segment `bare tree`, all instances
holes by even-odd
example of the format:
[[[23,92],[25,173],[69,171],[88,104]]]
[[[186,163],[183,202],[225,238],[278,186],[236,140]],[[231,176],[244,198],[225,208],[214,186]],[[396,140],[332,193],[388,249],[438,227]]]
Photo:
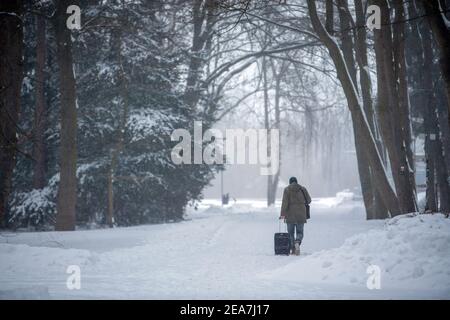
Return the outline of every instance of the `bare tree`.
[[[383,164],[381,157],[377,149],[376,142],[373,136],[363,110],[356,88],[348,71],[348,67],[341,51],[338,45],[325,29],[320,20],[317,11],[315,1],[311,0],[307,0],[309,14],[314,30],[327,49],[335,65],[338,78],[342,85],[354,123],[356,123],[357,131],[360,135],[358,138],[363,146],[370,165],[373,169],[372,171],[376,186],[385,203],[387,208],[392,215],[396,215],[400,213],[398,199],[395,192],[390,185]]]
[[[331,35],[334,35],[334,9],[333,0],[326,0],[326,24],[325,24],[327,32]]]
[[[443,13],[443,2],[435,0],[423,0],[421,1],[426,13],[428,21],[432,30],[434,38],[438,45],[440,54],[440,62],[441,70],[446,86],[447,94],[448,120],[450,126],[450,36],[449,23],[446,17]]]
[[[57,7],[54,19],[54,26],[56,34],[57,50],[57,58],[59,70],[61,113],[60,156],[59,160],[60,164],[60,180],[58,190],[56,225],[56,230],[66,231],[67,230],[75,230],[77,187],[76,169],[77,155],[77,119],[76,96],[76,85],[73,67],[71,31],[66,27],[66,11],[68,6],[73,3],[69,0],[62,0],[57,2]]]
[[[274,122],[270,129],[274,129],[279,130],[278,153],[278,170],[273,176],[269,176],[268,183],[268,205],[272,205],[275,204],[276,197],[280,175],[280,170],[282,161],[281,146],[281,138],[282,134],[281,129],[281,104],[282,92],[281,88],[283,77],[286,72],[289,65],[288,61],[282,61],[279,63],[277,63],[272,58],[271,63],[272,74],[275,82],[274,87]]]
[[[355,44],[353,42],[353,37],[351,36],[352,24],[347,0],[338,0],[337,4],[340,24],[341,46],[343,56],[353,83],[356,89],[358,88],[357,76],[354,53],[355,45],[358,47],[357,53],[359,54],[361,80],[364,80],[361,84],[363,91],[363,103],[366,116],[371,114],[371,100],[369,82],[365,76],[367,65],[367,56],[359,41]],[[369,220],[375,217],[374,204],[375,197],[369,163],[364,152],[357,124],[353,120],[353,129],[355,132],[355,145],[358,169],[361,185],[361,189],[366,210],[366,215]],[[374,131],[373,117],[368,116],[367,119],[373,134]],[[360,31],[358,40],[363,36]],[[366,60],[363,66],[364,60]]]
[[[401,105],[400,97],[403,96],[403,100],[408,100],[401,91],[400,82],[404,87],[406,79],[400,79],[406,74],[398,72],[398,67],[394,66],[401,62],[397,60],[405,53],[395,53],[394,49],[392,33],[398,34],[399,30],[392,30],[389,7],[386,0],[376,0],[372,2],[381,8],[381,16],[382,26],[381,30],[375,30],[375,48],[377,68],[378,100],[376,111],[378,115],[381,136],[388,151],[392,174],[401,210],[403,213],[416,211],[417,209],[413,166],[408,157],[410,146],[407,142],[405,126],[409,126],[409,114],[402,117],[402,113],[410,114]],[[399,35],[394,37],[399,39]]]
[[[382,156],[383,145],[380,137],[379,136],[378,123],[377,123],[373,106],[372,93],[372,85],[368,61],[367,36],[365,25],[365,19],[364,9],[367,4],[367,1],[355,0],[356,29],[354,32],[356,33],[355,48],[355,55],[358,67],[359,67],[359,77],[364,110],[367,119],[371,130],[376,140],[378,149]],[[373,178],[371,178],[372,187],[369,193],[369,197],[371,196],[370,192],[373,194],[373,202],[372,210],[367,210],[367,206],[366,204],[367,216],[369,218],[383,219],[389,216],[379,193],[376,189]]]
[[[206,63],[206,53],[207,45],[212,36],[213,28],[217,17],[215,13],[216,5],[214,0],[194,0],[192,5],[193,27],[192,43],[186,83],[186,87],[184,95],[184,100],[189,109],[194,110],[199,100],[201,91],[204,87],[201,82],[201,78],[202,70]]]
[[[425,152],[427,168],[427,173],[426,204],[425,211],[437,212],[438,208],[443,212],[450,212],[450,189],[448,177],[448,169],[444,157],[444,151],[442,141],[441,129],[438,121],[437,112],[437,103],[433,81],[433,70],[429,66],[433,60],[433,52],[430,29],[422,28],[420,35],[421,45],[423,49],[423,58],[420,65],[423,77],[424,101],[423,112],[425,135]]]
[[[47,112],[46,107],[45,90],[44,92],[45,84],[46,47],[46,23],[45,18],[41,15],[37,15],[36,18],[37,31],[36,54],[36,104],[34,117],[33,146],[34,171],[33,182],[33,187],[36,189],[40,189],[44,187],[46,183],[46,164],[45,141],[44,132],[45,134]]]
[[[8,201],[11,190],[12,178],[14,168],[16,160],[17,144],[17,130],[20,108],[20,96],[23,77],[23,22],[22,18],[23,8],[23,2],[18,0],[13,1],[4,1],[0,2],[0,169],[0,226],[7,224]]]

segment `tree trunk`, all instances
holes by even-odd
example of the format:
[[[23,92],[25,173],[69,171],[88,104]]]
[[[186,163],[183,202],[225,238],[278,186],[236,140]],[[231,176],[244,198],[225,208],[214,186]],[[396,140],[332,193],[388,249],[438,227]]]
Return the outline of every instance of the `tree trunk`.
[[[277,73],[276,67],[273,65],[273,74],[275,78],[275,91],[274,104],[275,118],[274,129],[281,130],[280,123],[280,103],[281,79],[284,72],[285,63],[283,62],[280,67],[280,69]],[[280,140],[278,141],[279,145],[278,152],[278,160],[279,158],[278,168],[277,172],[271,177],[270,181],[270,186],[268,190],[268,205],[274,205],[276,200],[276,196],[280,173],[281,163],[281,132],[279,133]]]
[[[447,170],[448,175],[450,175],[450,127],[447,121],[448,112],[446,106],[446,98],[444,93],[442,96],[440,96],[437,102],[437,112],[439,125],[441,132],[441,136],[443,147],[444,159],[446,164]],[[438,86],[441,85],[438,77],[434,76],[437,80],[434,87],[439,91]]]
[[[413,196],[410,192],[408,168],[407,160],[405,150],[403,147],[404,142],[402,132],[402,125],[399,107],[399,95],[395,70],[396,70],[394,60],[391,24],[389,7],[386,0],[376,1],[381,9],[381,22],[383,26],[380,31],[375,31],[375,49],[377,57],[377,64],[380,63],[382,71],[382,76],[378,79],[384,83],[383,90],[379,93],[386,96],[386,104],[379,104],[379,108],[384,108],[386,112],[380,113],[386,117],[381,120],[380,126],[383,138],[388,150],[392,173],[401,209],[403,213],[415,211],[412,200]]]
[[[352,113],[352,120],[356,154],[357,160],[357,164],[360,182],[363,199],[366,211],[366,220],[375,219],[376,214],[375,209],[375,199],[373,182],[371,177],[371,173],[368,159],[367,159],[363,145],[363,142],[358,131],[360,127],[356,125],[357,119],[354,119]]]
[[[193,5],[193,34],[191,51],[191,55],[189,65],[189,71],[187,76],[185,93],[184,100],[189,109],[192,110],[196,104],[198,100],[199,92],[198,93],[199,87],[198,80],[200,76],[201,65],[202,59],[201,60],[202,49],[204,45],[204,42],[201,36],[204,19],[201,14],[202,6],[202,0],[194,0]]]
[[[374,206],[374,200],[375,198],[369,163],[366,157],[360,136],[355,121],[352,121],[354,134],[356,155],[362,194],[365,206],[367,219],[372,219],[375,217]],[[353,54],[355,45],[353,43],[352,37],[350,34],[351,27],[350,18],[348,15],[348,5],[347,0],[338,0],[338,9],[341,34],[341,45],[343,56],[353,83],[355,88],[357,88],[357,75],[355,61]],[[366,80],[365,85],[363,98],[364,110],[372,132],[374,126],[371,122],[371,118],[367,116],[366,110],[371,106],[370,85]],[[364,54],[360,50],[356,50],[360,55],[359,59],[362,59]],[[360,62],[360,77],[363,73]],[[367,95],[367,89],[369,89],[369,93]],[[360,43],[356,43],[356,45],[361,45]],[[361,86],[364,85],[361,81]]]
[[[73,63],[71,45],[71,32],[66,26],[66,8],[73,3],[67,0],[62,0],[58,2],[54,20],[56,33],[57,51],[57,58],[59,70],[60,87],[61,117],[60,150],[60,180],[58,190],[56,225],[56,230],[61,231],[75,230],[76,214],[77,181],[76,174],[77,150],[77,121],[76,98],[76,84],[73,69]]]
[[[414,56],[417,61],[411,61],[410,65],[419,67],[414,74],[416,78],[415,80],[418,84],[418,88],[420,91],[416,93],[420,100],[418,107],[426,105],[427,93],[421,89],[430,84],[424,80],[423,72],[433,71],[431,78],[434,82],[433,90],[435,95],[437,110],[437,114],[443,149],[445,165],[447,168],[447,175],[450,175],[450,127],[448,121],[448,115],[447,100],[445,91],[445,87],[440,78],[440,70],[436,71],[437,68],[428,68],[433,65],[434,57],[434,49],[432,43],[431,31],[428,24],[422,24],[420,20],[416,20],[411,26],[412,33],[411,42],[409,50],[409,56]],[[416,7],[416,3],[413,1],[408,4],[409,16],[414,17],[418,16],[418,11]],[[424,63],[424,49],[432,51],[428,51],[427,64]]]
[[[448,212],[450,205],[450,188],[448,180],[448,175],[447,166],[444,159],[442,141],[438,119],[437,110],[437,102],[435,93],[435,89],[433,85],[433,70],[429,66],[433,60],[433,49],[431,41],[431,35],[429,30],[422,29],[421,35],[423,52],[422,70],[424,95],[426,104],[423,110],[425,133],[425,153],[427,164],[427,170],[426,211],[436,212],[438,209],[437,199],[439,198],[440,209],[444,212]],[[438,186],[438,190],[436,190],[436,182]]]
[[[205,46],[212,35],[212,28],[215,22],[216,16],[214,12],[215,0],[194,0],[192,12],[193,16],[193,34],[190,58],[186,83],[186,88],[184,94],[184,101],[188,108],[188,110],[194,111],[199,100],[202,87],[200,83],[202,68],[205,62]]]
[[[354,86],[358,92],[358,88],[357,75],[354,54],[353,56],[354,47],[353,38],[351,35],[351,27],[350,18],[348,15],[348,0],[337,0],[338,12],[339,16],[341,40],[341,48],[346,65]]]
[[[356,51],[356,61],[358,62],[360,79],[361,92],[363,100],[364,110],[373,134],[376,134],[376,124],[372,101],[372,85],[369,70],[367,52],[367,43],[366,45],[367,38],[366,29],[364,28],[365,22],[364,9],[362,0],[355,0],[356,26],[357,24],[356,37],[356,43],[355,47]]]
[[[440,11],[439,1],[422,0],[421,1],[426,13],[427,19],[432,30],[433,36],[438,45],[440,54],[440,64],[442,75],[445,81],[447,97],[448,119],[449,127],[450,125],[450,31],[445,21],[445,17]]]
[[[107,191],[108,201],[106,221],[109,227],[114,227],[115,222],[114,213],[114,184],[115,172],[119,161],[119,157],[124,148],[124,137],[128,116],[129,107],[128,90],[128,83],[125,70],[124,68],[122,50],[122,35],[119,29],[116,42],[117,44],[117,56],[119,68],[119,75],[118,75],[120,86],[120,93],[123,107],[117,131],[116,143],[111,153],[111,158],[107,180]]]
[[[436,184],[436,138],[439,133],[433,125],[432,116],[431,114],[434,112],[436,102],[434,98],[432,73],[432,69],[427,66],[433,59],[433,54],[431,44],[431,38],[428,30],[423,29],[421,32],[422,49],[418,57],[422,78],[421,84],[423,91],[421,95],[423,105],[421,109],[423,116],[424,124],[425,142],[424,149],[425,153],[426,169],[426,195],[425,212],[436,212],[438,207]]]
[[[269,99],[268,90],[267,67],[267,58],[263,56],[262,61],[263,90],[264,98],[264,126],[267,131],[267,153],[269,156],[271,151],[270,148],[271,144],[270,143],[270,131],[269,108]],[[272,176],[268,174],[267,179],[267,204],[268,208],[272,203],[273,194],[272,187],[273,187]]]
[[[395,74],[393,49],[391,25],[388,6],[386,0],[377,0],[373,2],[381,8],[381,17],[382,29],[374,32],[376,60],[377,64],[378,92],[378,104],[377,109],[381,135],[387,148],[394,182],[399,202],[400,208],[402,213],[411,212],[415,212],[417,208],[415,198],[415,183],[410,177],[414,177],[409,164],[402,131],[402,126],[399,107],[398,79]]]
[[[444,213],[450,213],[450,182],[447,167],[444,159],[441,139],[440,139],[438,135],[436,142],[435,151],[436,149],[436,165],[437,181],[439,189],[439,210]],[[435,120],[437,125],[437,118],[436,120]]]
[[[395,18],[393,29],[394,57],[394,63],[396,70],[396,77],[398,85],[399,107],[401,130],[402,137],[404,144],[400,147],[402,157],[406,157],[406,164],[405,179],[408,179],[407,184],[407,199],[408,211],[417,211],[418,209],[416,198],[415,167],[415,161],[412,149],[412,130],[410,118],[410,105],[408,85],[408,78],[405,51],[406,44],[405,33],[405,21],[407,18],[405,11],[403,0],[394,0]]]
[[[313,28],[321,40],[327,48],[336,68],[338,78],[343,88],[353,120],[356,124],[364,149],[370,165],[373,169],[373,175],[377,189],[384,200],[388,209],[392,215],[396,215],[400,213],[397,196],[390,185],[379,153],[377,149],[375,140],[370,130],[370,127],[364,115],[362,107],[360,104],[356,89],[353,84],[343,57],[341,52],[335,41],[329,35],[324,28],[318,17],[314,0],[307,0],[308,8]]]
[[[440,134],[436,110],[437,103],[432,89],[432,85],[429,85],[427,90],[428,94],[427,104],[424,111],[425,139],[426,173],[427,173],[426,178],[426,211],[434,212],[438,211],[438,202],[440,212],[450,212],[450,192],[449,177],[446,164],[444,159],[442,142]],[[431,73],[424,68],[424,79],[428,77],[427,73]]]
[[[405,51],[405,24],[404,22],[407,18],[404,7],[403,0],[394,0],[395,16],[395,20],[393,26],[393,37],[394,63],[398,85],[399,109],[402,134],[405,143],[408,162],[409,166],[412,170],[408,172],[414,172],[414,159],[411,146],[412,144],[412,130],[410,120],[410,108],[408,86],[408,81]],[[410,175],[410,179],[414,179],[414,175]]]
[[[23,22],[22,17],[23,9],[23,5],[22,1],[11,1],[0,1],[0,227],[7,226],[8,201],[11,190],[13,172],[16,160],[17,138],[17,132],[16,127],[18,123],[20,108],[20,98],[23,75]]]
[[[377,124],[374,114],[372,99],[372,85],[369,70],[367,52],[367,37],[365,26],[364,6],[362,0],[354,0],[355,7],[356,21],[357,28],[356,32],[355,55],[359,67],[360,83],[362,97],[363,101],[364,111],[372,133],[376,140],[378,149],[380,153],[383,147],[381,141],[378,136]],[[388,213],[386,208],[380,195],[376,190],[373,179],[371,179],[371,188],[369,196],[373,198],[373,205],[370,211],[366,207],[367,219],[384,219],[388,217]]]
[[[333,0],[326,0],[326,28],[327,32],[331,35],[334,35],[334,11]]]
[[[425,146],[424,147],[425,151],[426,167],[426,197],[425,212],[436,212],[438,207],[437,201],[436,178],[436,133],[432,133],[435,128],[431,128],[430,109],[433,105],[429,98],[427,107],[424,111],[425,142]],[[429,96],[433,94],[434,93],[429,93]]]
[[[33,187],[36,189],[42,189],[46,184],[46,165],[45,142],[44,135],[46,127],[46,121],[47,115],[45,94],[44,90],[45,84],[46,47],[46,31],[45,18],[39,15],[36,16],[37,24],[36,70],[36,103],[34,119],[33,152],[34,166]]]

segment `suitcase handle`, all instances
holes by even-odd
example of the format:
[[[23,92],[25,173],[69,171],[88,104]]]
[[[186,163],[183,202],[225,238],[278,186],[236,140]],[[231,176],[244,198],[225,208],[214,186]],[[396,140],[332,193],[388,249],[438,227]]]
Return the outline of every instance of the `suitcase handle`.
[[[279,232],[281,232],[281,219],[279,219]],[[287,224],[284,222],[286,226],[286,233],[287,231]]]

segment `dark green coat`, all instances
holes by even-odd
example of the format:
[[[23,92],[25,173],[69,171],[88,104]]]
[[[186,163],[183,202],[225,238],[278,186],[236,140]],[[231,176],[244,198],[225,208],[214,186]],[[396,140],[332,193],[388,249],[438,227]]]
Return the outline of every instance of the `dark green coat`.
[[[286,217],[286,223],[307,223],[306,214],[306,204],[311,204],[311,199],[309,194],[306,188],[296,183],[293,183],[284,189],[282,201],[281,211],[281,215]]]

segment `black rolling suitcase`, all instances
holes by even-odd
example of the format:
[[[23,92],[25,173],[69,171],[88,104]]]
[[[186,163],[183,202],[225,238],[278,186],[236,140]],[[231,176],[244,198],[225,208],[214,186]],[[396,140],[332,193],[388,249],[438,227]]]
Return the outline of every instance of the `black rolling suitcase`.
[[[274,234],[274,241],[275,255],[289,255],[290,244],[289,243],[289,234],[286,232],[279,232]],[[280,228],[280,222],[279,224],[279,230]]]

